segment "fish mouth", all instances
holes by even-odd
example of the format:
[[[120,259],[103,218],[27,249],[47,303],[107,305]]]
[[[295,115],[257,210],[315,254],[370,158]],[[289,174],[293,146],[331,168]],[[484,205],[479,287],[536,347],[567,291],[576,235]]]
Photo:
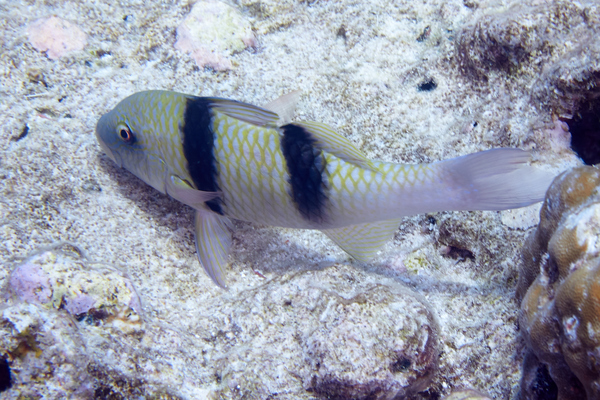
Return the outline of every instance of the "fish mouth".
[[[120,167],[122,167],[122,161],[118,153],[113,152],[103,139],[100,131],[101,131],[104,126],[103,120],[105,119],[106,115],[105,115],[100,118],[95,130],[95,135],[99,144],[106,155],[112,160]]]
[[[113,152],[103,141],[99,140],[99,143],[103,150],[106,155],[112,160],[120,167],[122,167],[122,161],[120,157],[118,157],[118,154]]]

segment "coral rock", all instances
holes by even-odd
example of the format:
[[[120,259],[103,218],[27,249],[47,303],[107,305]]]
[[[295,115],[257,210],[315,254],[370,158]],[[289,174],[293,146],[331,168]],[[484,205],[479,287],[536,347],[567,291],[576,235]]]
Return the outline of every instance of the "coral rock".
[[[540,215],[540,224],[537,230],[528,240],[523,251],[523,267],[519,282],[518,296],[526,291],[521,304],[520,324],[523,335],[528,346],[521,385],[522,398],[533,399],[550,398],[554,396],[559,399],[595,399],[600,397],[600,312],[600,192],[600,171],[592,167],[580,167],[564,173],[555,179],[548,191]]]
[[[241,51],[250,46],[254,46],[255,42],[250,25],[236,9],[216,0],[198,1],[193,7],[190,13],[177,29],[177,40],[175,47],[180,50],[190,53],[198,66],[202,68],[206,66],[219,71],[227,70],[232,68],[232,63],[227,57],[233,53]]]
[[[578,111],[586,111],[582,105],[597,98],[600,91],[599,87],[600,77],[600,44],[595,38],[595,33],[590,28],[590,32],[582,32],[577,41],[580,45],[562,55],[544,68],[539,80],[537,80],[533,88],[534,97],[546,104],[560,117],[570,119],[574,117]],[[600,6],[596,5],[595,15],[600,12]],[[596,27],[600,25],[600,23],[596,23]]]
[[[537,229],[527,240],[523,248],[523,261],[519,277],[519,282],[517,288],[517,297],[520,301],[525,294],[525,292],[539,273],[542,259],[547,252],[550,239],[556,230],[565,212],[575,208],[588,200],[592,194],[596,193],[600,184],[600,170],[590,167],[580,167],[559,175],[553,182],[549,188],[540,212],[540,221]]]
[[[460,390],[454,391],[449,395],[442,400],[492,400],[489,396],[482,393],[473,389],[464,389]]]
[[[227,388],[239,388],[266,399],[269,394],[287,392],[300,379],[305,390],[320,398],[337,399],[385,399],[409,397],[427,388],[437,369],[437,322],[426,304],[407,288],[387,280],[371,282],[364,273],[345,265],[335,265],[323,271],[311,271],[293,275],[280,284],[249,291],[237,304],[233,314],[229,308],[213,310],[214,318],[224,321],[217,323],[223,330],[208,341],[218,343],[218,354],[228,354],[212,361],[215,371]],[[280,368],[282,360],[273,362],[274,353],[288,360],[284,371]],[[226,390],[221,395],[227,397]]]
[[[108,325],[127,333],[138,331],[142,328],[141,321],[141,306],[139,298],[130,280],[117,271],[109,268],[97,269],[87,269],[82,261],[56,251],[47,251],[30,258],[14,270],[9,279],[9,290],[18,300],[29,303],[45,305],[50,308],[64,309],[70,314],[79,319],[85,319],[89,322],[96,324]]]
[[[516,1],[505,7],[501,5],[499,9],[487,8],[457,34],[455,45],[456,57],[461,70],[467,75],[485,79],[490,71],[512,72],[518,70],[523,64],[536,57],[541,52],[550,52],[556,46],[564,45],[564,41],[571,39],[564,37],[577,28],[585,29],[587,25],[585,19],[585,10],[591,14],[595,13],[588,7],[593,7],[593,1],[584,2],[584,4],[560,0],[549,2],[538,2],[534,4]]]
[[[85,350],[85,346],[76,325],[72,319],[65,318],[55,311],[36,304],[20,303],[3,309],[0,313],[0,349],[7,352],[13,372],[12,390],[23,398],[40,398],[43,392],[46,398],[94,398],[93,381],[86,371],[87,366],[90,360]]]
[[[30,24],[27,29],[28,38],[30,43],[36,50],[45,52],[50,59],[57,59],[71,52],[81,50],[85,47],[87,41],[86,34],[79,28],[73,24],[55,16],[39,19]]]

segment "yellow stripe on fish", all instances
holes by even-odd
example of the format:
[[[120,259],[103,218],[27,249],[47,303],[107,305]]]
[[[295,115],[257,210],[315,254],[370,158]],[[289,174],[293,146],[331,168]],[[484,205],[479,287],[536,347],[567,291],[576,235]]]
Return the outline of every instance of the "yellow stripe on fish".
[[[119,165],[127,169],[151,186],[196,209],[195,228],[198,258],[210,277],[221,287],[225,287],[225,269],[231,244],[230,218],[282,227],[320,229],[357,260],[366,261],[392,236],[402,216],[445,210],[500,210],[525,206],[543,199],[552,177],[527,165],[530,153],[516,149],[495,149],[430,164],[408,165],[368,160],[351,142],[323,123],[305,121],[280,124],[283,119],[274,111],[227,99],[195,96],[165,91],[144,91],[129,96],[100,118],[96,128],[96,136],[105,153]],[[291,106],[280,101],[278,106],[288,112]]]

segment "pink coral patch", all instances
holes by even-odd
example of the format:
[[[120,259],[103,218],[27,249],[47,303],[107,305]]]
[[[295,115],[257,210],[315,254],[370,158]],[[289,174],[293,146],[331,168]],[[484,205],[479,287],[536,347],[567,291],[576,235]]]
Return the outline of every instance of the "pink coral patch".
[[[94,298],[86,294],[81,294],[69,299],[65,307],[68,312],[73,315],[80,315],[88,312],[95,305],[96,301]]]
[[[31,263],[25,263],[17,268],[12,274],[9,280],[9,286],[19,299],[33,303],[44,304],[50,301],[52,294],[52,289],[49,277],[39,266]]]
[[[36,20],[28,26],[27,31],[30,44],[38,51],[46,52],[47,56],[51,59],[57,59],[71,52],[81,50],[86,46],[86,34],[79,28],[73,24],[55,16]]]

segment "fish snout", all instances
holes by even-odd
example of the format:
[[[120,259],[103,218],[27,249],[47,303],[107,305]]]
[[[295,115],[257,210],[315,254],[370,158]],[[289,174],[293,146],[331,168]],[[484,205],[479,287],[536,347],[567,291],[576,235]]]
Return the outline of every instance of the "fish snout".
[[[103,137],[106,132],[106,125],[103,120],[105,116],[103,116],[99,120],[95,130],[95,133],[97,140],[105,154],[112,160],[120,167],[122,167],[122,161],[119,155],[110,148],[106,143]]]

